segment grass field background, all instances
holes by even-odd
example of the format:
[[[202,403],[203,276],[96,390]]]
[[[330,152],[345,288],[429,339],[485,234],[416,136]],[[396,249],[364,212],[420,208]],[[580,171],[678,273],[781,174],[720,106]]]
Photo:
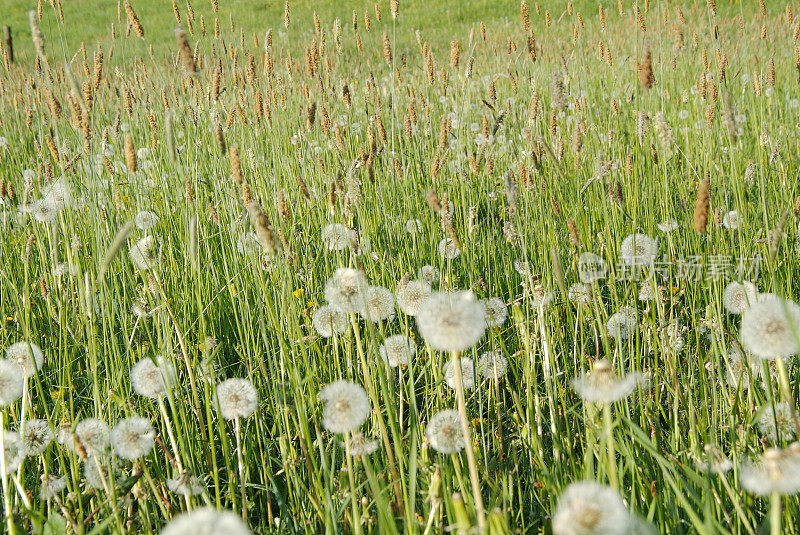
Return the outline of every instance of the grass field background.
[[[732,312],[726,292],[736,280],[788,299],[798,297],[800,189],[797,3],[691,2],[610,3],[545,1],[528,4],[529,29],[519,2],[403,2],[393,23],[388,2],[356,2],[290,2],[290,26],[284,27],[284,2],[236,2],[196,0],[188,53],[198,72],[182,68],[171,1],[130,0],[145,36],[125,35],[130,17],[120,3],[62,0],[64,23],[49,2],[42,5],[43,56],[37,59],[26,16],[33,4],[7,0],[0,4],[0,24],[13,27],[17,63],[0,67],[0,255],[0,350],[24,340],[42,347],[44,362],[0,413],[11,444],[25,438],[25,422],[40,419],[58,438],[41,452],[25,456],[2,480],[7,531],[159,533],[170,520],[203,507],[231,511],[256,533],[474,533],[613,533],[600,522],[617,505],[623,510],[624,533],[798,533],[800,476],[795,409],[798,366],[745,354],[740,317],[757,298]],[[337,336],[325,337],[313,317],[330,299],[325,287],[338,268],[353,268],[390,295],[434,266],[433,291],[471,290],[478,299],[499,298],[509,316],[462,353],[476,363],[490,350],[504,356],[508,369],[502,377],[481,376],[464,392],[446,369],[455,355],[427,345],[416,318],[401,311],[377,323],[349,313]],[[96,417],[113,428],[135,414],[152,424],[151,451],[127,460],[106,444],[87,454],[78,423]],[[365,422],[349,433],[327,431],[319,392],[342,378],[362,385],[371,403]],[[639,378],[634,391],[597,404],[575,384],[604,359],[618,375]],[[471,434],[464,452],[438,453],[426,430],[434,414],[455,408]],[[131,367],[157,355],[176,370],[169,393],[151,400],[132,386]],[[247,377],[259,396],[254,413],[229,421],[220,414],[219,382]],[[657,259],[637,281],[624,278],[625,239],[637,233],[657,239]],[[379,356],[386,338],[401,334],[413,339],[418,350],[407,366],[392,367]],[[755,493],[744,477],[771,447],[781,448],[781,470],[763,476],[768,492]],[[565,510],[566,489],[582,480],[597,481],[613,494],[610,502],[589,495]],[[581,287],[581,254],[597,253],[608,266],[607,277]],[[378,442],[375,453],[350,456],[355,430]],[[173,490],[178,476],[196,477],[200,490],[187,497]],[[53,497],[41,492],[45,475],[63,477],[65,488]],[[323,239],[333,223],[347,228],[340,248]],[[153,240],[152,256],[137,262],[140,240]],[[52,204],[53,184],[70,186],[56,209]],[[630,336],[618,335],[617,321],[632,321]],[[176,3],[185,29],[188,6]]]

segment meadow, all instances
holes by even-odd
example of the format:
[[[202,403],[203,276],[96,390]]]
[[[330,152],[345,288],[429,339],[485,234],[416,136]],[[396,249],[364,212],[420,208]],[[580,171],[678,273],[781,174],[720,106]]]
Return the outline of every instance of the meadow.
[[[0,43],[0,504],[4,533],[339,534],[800,534],[800,429],[797,355],[800,351],[800,143],[800,3],[698,0],[465,2],[185,0],[7,0],[0,5],[0,24],[11,27]]]

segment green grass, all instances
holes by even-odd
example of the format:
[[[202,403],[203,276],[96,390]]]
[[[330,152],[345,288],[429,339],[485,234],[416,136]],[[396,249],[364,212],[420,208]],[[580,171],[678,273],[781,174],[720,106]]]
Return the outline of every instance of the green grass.
[[[49,65],[36,72],[23,1],[0,7],[0,23],[14,27],[18,63],[0,72],[0,134],[9,145],[0,151],[0,178],[16,192],[0,206],[0,349],[24,339],[42,347],[46,364],[27,382],[26,407],[19,400],[2,409],[4,426],[16,433],[23,419],[44,418],[54,427],[97,416],[111,425],[135,413],[151,421],[159,440],[151,454],[122,465],[126,479],[89,489],[80,453],[55,442],[6,479],[4,513],[23,533],[68,521],[84,532],[158,533],[171,517],[203,504],[242,513],[255,533],[444,533],[450,525],[466,531],[479,522],[474,497],[480,491],[492,533],[551,532],[556,502],[569,483],[584,479],[617,484],[627,508],[663,533],[747,533],[769,529],[770,500],[751,495],[738,481],[742,467],[770,446],[786,447],[793,437],[771,441],[756,424],[775,402],[798,398],[797,368],[789,366],[789,391],[749,375],[750,388],[727,381],[741,319],[723,308],[722,293],[735,274],[709,279],[709,263],[761,257],[758,290],[797,298],[798,103],[792,32],[781,5],[771,5],[763,18],[756,4],[726,3],[714,19],[703,5],[684,5],[685,25],[674,4],[653,2],[642,32],[627,1],[625,15],[606,5],[606,30],[601,30],[595,3],[580,3],[571,16],[560,2],[541,2],[541,14],[529,9],[539,57],[530,60],[516,2],[403,3],[396,26],[384,1],[378,23],[371,3],[318,2],[293,5],[291,26],[283,28],[283,3],[223,2],[215,16],[208,1],[193,3],[199,73],[188,81],[176,66],[173,14],[169,3],[134,1],[146,38],[125,37],[115,3],[64,1],[64,25],[48,5],[41,23]],[[482,379],[465,394],[480,489],[472,487],[467,454],[443,455],[429,447],[425,425],[436,412],[459,405],[442,372],[451,355],[426,347],[413,319],[398,311],[394,320],[374,324],[355,318],[337,338],[318,337],[310,318],[323,303],[325,283],[339,266],[360,268],[371,284],[391,288],[424,265],[435,265],[442,274],[434,289],[472,289],[478,298],[498,297],[510,306],[507,320],[464,354],[473,359],[494,348],[508,358],[508,373],[501,380]],[[361,431],[379,442],[379,451],[363,459],[345,455],[342,436],[323,430],[319,390],[343,377],[365,386],[373,408]],[[620,243],[635,231],[659,237],[659,261],[674,266],[697,257],[707,265],[698,280],[647,270],[659,288],[656,301],[639,301],[640,284],[620,277]],[[609,408],[583,401],[570,384],[602,357],[611,360],[617,372],[646,372],[650,382]],[[260,394],[257,412],[240,422],[244,505],[234,425],[218,416],[215,384],[234,376],[250,378]],[[275,252],[240,252],[236,242],[254,230],[231,172],[228,147],[239,147],[243,177],[273,226]],[[132,390],[129,368],[142,358],[165,356],[177,369],[176,385],[162,407]],[[65,60],[80,87],[93,82],[93,54],[99,42],[106,62],[88,114],[92,137],[84,137],[63,71]],[[38,222],[22,210],[63,174],[79,199],[49,223]],[[610,269],[587,304],[574,304],[562,289],[578,281],[578,258],[586,250],[602,255]],[[442,259],[437,244],[448,235],[425,197],[430,189],[453,202],[452,224],[462,246],[458,258]],[[319,235],[328,223],[343,223],[371,242],[372,254],[325,250]],[[382,340],[405,333],[418,344],[410,366],[390,369],[378,356]],[[205,484],[206,492],[187,501],[164,487],[176,471],[176,458]],[[626,305],[637,309],[637,329],[625,342],[609,337],[607,319]],[[698,184],[708,174],[711,186],[708,231],[700,235],[691,228]],[[128,252],[145,235],[158,239],[160,258],[153,270],[137,270]],[[107,265],[103,261],[120,229],[143,209],[159,215],[152,230],[133,229]],[[714,443],[733,461],[734,470],[720,476],[698,468],[694,459]],[[321,40],[311,20],[314,9],[327,38],[319,69],[309,77],[303,52]],[[67,476],[60,502],[38,498],[41,474]],[[124,136],[150,151],[135,173],[124,171]],[[647,92],[637,81],[636,66],[650,48],[656,85]],[[781,511],[784,533],[796,533],[800,501],[788,496]],[[704,49],[719,100],[697,94]],[[676,137],[674,151],[663,144],[652,124],[660,111]],[[436,81],[429,83],[415,29],[434,55]],[[540,285],[555,298],[541,310],[526,289]],[[264,71],[266,28],[273,28],[273,72]],[[569,106],[556,111],[552,80],[563,81]],[[739,229],[727,229],[719,219],[731,209],[741,214]],[[359,155],[360,203],[347,173]],[[483,150],[475,141],[484,124],[496,135]],[[211,97],[216,62],[222,66],[220,98]],[[678,322],[684,347],[673,348],[668,328]],[[459,67],[449,65],[450,41],[461,43]],[[383,31],[393,44],[393,64],[383,61]],[[454,118],[451,135],[440,142],[442,118]],[[353,9],[359,12],[360,51],[350,22]],[[768,58],[774,58],[776,84],[767,91]],[[211,377],[197,375],[198,364],[217,363]],[[418,122],[406,133],[403,119],[414,107]],[[719,77],[717,49],[728,58],[724,80]],[[270,107],[269,120],[254,110],[259,97]],[[667,234],[656,225],[672,218],[679,228]],[[278,209],[279,191],[289,201],[289,218]],[[324,115],[340,125],[341,135],[323,127]],[[612,62],[598,56],[598,40],[611,50]],[[739,132],[726,129],[728,101]],[[404,227],[419,218],[423,230],[411,236]],[[335,18],[341,19],[341,46],[333,40]],[[309,102],[317,105],[314,125],[306,124]],[[369,161],[368,128],[375,128],[374,153]],[[539,98],[536,118],[528,112],[534,90]],[[516,261],[529,261],[530,276],[517,272]],[[81,42],[86,43],[88,76],[82,67]],[[742,75],[759,76],[761,94]],[[213,16],[220,18],[221,37],[213,37]],[[377,133],[378,116],[387,131],[385,144]],[[154,312],[137,319],[134,303]],[[770,245],[784,213],[783,236]],[[48,102],[47,91],[58,99],[60,116]],[[674,47],[676,27],[683,33],[683,48]],[[346,83],[353,98],[348,107],[341,93]],[[205,37],[198,31],[201,14],[209,27]],[[369,10],[373,28],[364,28],[364,8]],[[505,185],[511,180],[518,190],[515,201]],[[574,124],[584,124],[578,148]],[[639,133],[640,112],[651,118]],[[35,172],[26,187],[23,169]],[[252,54],[256,77],[247,73]]]

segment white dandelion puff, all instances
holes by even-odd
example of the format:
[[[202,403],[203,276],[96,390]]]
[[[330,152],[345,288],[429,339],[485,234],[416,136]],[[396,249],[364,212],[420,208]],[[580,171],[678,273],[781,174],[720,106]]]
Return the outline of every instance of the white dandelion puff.
[[[395,293],[398,308],[403,312],[409,316],[416,316],[420,311],[424,303],[432,293],[431,284],[423,280],[410,280],[412,281],[402,282],[396,288]]]
[[[432,448],[437,451],[444,454],[450,454],[457,453],[466,447],[458,411],[449,409],[440,411],[433,415],[427,425],[425,433]]]
[[[321,389],[318,395],[318,399],[323,402],[323,416],[322,423],[324,428],[333,433],[343,433],[357,429],[366,421],[370,412],[370,402],[366,392],[360,385],[346,380],[340,380],[328,384]]]
[[[158,215],[151,211],[139,211],[134,218],[134,225],[141,230],[148,230],[155,226],[158,221]]]
[[[445,238],[439,242],[438,247],[439,254],[442,258],[447,259],[455,259],[461,254],[461,250],[457,246],[455,242],[450,238]]]
[[[418,269],[417,274],[418,279],[425,282],[430,285],[437,283],[440,279],[440,271],[435,267],[431,265],[424,265]]]
[[[728,211],[723,217],[723,226],[728,229],[733,230],[739,228],[741,221],[740,215],[738,211]]]
[[[761,496],[767,496],[775,492],[784,495],[800,493],[800,460],[796,455],[778,448],[768,448],[763,454],[761,458],[754,462],[745,463],[741,468],[739,475],[742,486],[748,491]]]
[[[499,350],[494,350],[483,353],[478,360],[478,371],[481,376],[493,379],[498,379],[504,376],[507,370],[508,362]]]
[[[728,284],[723,292],[722,301],[723,305],[728,312],[736,315],[741,314],[757,300],[758,295],[758,291],[755,285],[748,281],[737,282],[735,281]]]
[[[26,456],[34,456],[39,455],[45,451],[54,438],[53,432],[49,424],[46,420],[38,419],[32,419],[25,422],[22,434],[22,439],[23,449]]]
[[[233,512],[225,510],[218,510],[211,507],[202,507],[189,512],[178,515],[165,526],[160,535],[250,535],[251,532],[244,522]]]
[[[238,418],[247,418],[255,411],[258,405],[258,394],[256,389],[252,382],[248,379],[242,378],[232,378],[224,381],[218,384],[216,390],[216,395],[220,412],[223,418],[230,420]]]
[[[800,307],[793,301],[783,299],[773,294],[761,294],[755,303],[751,303],[750,307],[743,312],[739,337],[745,350],[760,358],[769,360],[794,356],[798,351],[798,334],[800,334]]]
[[[79,444],[83,451],[90,457],[104,454],[107,450],[109,445],[109,426],[102,420],[98,418],[88,418],[79,422],[76,426],[73,437],[74,443],[67,441],[65,445],[74,449],[75,445]]]
[[[175,478],[169,478],[166,482],[167,488],[173,493],[184,496],[192,496],[199,495],[205,492],[206,488],[201,479],[193,475],[186,473],[184,473]]]
[[[670,220],[666,220],[656,225],[659,230],[665,233],[672,232],[678,228],[678,224],[676,220],[672,219]]]
[[[412,339],[404,335],[394,335],[385,339],[383,344],[380,346],[379,351],[381,358],[388,363],[390,367],[404,366],[408,366],[416,353],[416,345]]]
[[[125,475],[118,460],[112,457],[103,459],[99,457],[90,457],[84,461],[84,477],[88,485],[92,488],[98,490],[110,489],[112,483],[111,478],[113,477],[115,486],[118,486],[124,481]]]
[[[144,358],[137,362],[131,369],[131,381],[133,388],[139,395],[152,399],[156,399],[164,396],[171,390],[175,383],[176,372],[174,366],[164,357],[159,355],[155,357],[155,362],[150,358]]]
[[[379,449],[379,442],[365,437],[363,433],[355,433],[350,438],[349,450],[351,455],[358,457],[362,457],[370,455]]]
[[[4,359],[0,359],[0,407],[4,407],[10,405],[20,398],[22,394],[24,386],[24,376],[21,368],[15,363]]]
[[[312,323],[314,328],[319,335],[325,338],[329,338],[335,334],[341,334],[345,332],[348,326],[347,315],[336,308],[329,305],[323,305],[318,308],[312,317]]]
[[[6,359],[17,364],[25,377],[32,377],[42,366],[44,362],[44,356],[42,350],[35,344],[25,341],[21,341],[10,346],[6,351]]]
[[[321,239],[324,246],[327,251],[336,251],[345,249],[351,246],[355,235],[354,231],[339,223],[325,225],[321,232]]]
[[[653,240],[650,236],[640,233],[636,233],[628,236],[623,240],[620,246],[620,252],[623,263],[634,266],[644,266],[651,265],[655,259],[657,248],[657,240]]]
[[[636,310],[631,307],[625,306],[618,312],[611,316],[607,322],[606,327],[609,335],[616,340],[626,340],[633,336],[637,326]]]
[[[463,386],[465,390],[473,388],[476,384],[475,367],[472,359],[465,357],[460,357],[459,362],[460,362]],[[454,369],[455,363],[453,359],[450,359],[445,366],[443,373],[446,384],[451,388],[456,389],[457,387],[457,382],[456,370]]]
[[[22,439],[18,433],[5,430],[3,430],[3,451],[5,466],[5,471],[6,475],[12,474],[20,467],[25,458],[25,452]]]
[[[324,294],[326,301],[331,305],[346,313],[355,313],[363,310],[365,302],[365,296],[368,285],[364,276],[360,271],[350,268],[337,268],[326,284]]]
[[[405,226],[406,232],[413,235],[418,233],[418,232],[422,231],[423,227],[422,222],[418,219],[411,219],[406,222]]]
[[[369,286],[365,293],[365,304],[364,309],[359,312],[362,317],[376,323],[384,320],[393,321],[395,314],[395,301],[393,293],[389,289],[378,286]]]
[[[769,440],[773,443],[777,443],[781,439],[788,441],[795,437],[795,431],[793,423],[792,412],[790,405],[786,402],[780,402],[773,405],[768,405],[760,408],[761,415],[758,421],[758,427],[761,433]]]
[[[696,468],[704,472],[709,472],[717,474],[724,474],[733,469],[733,464],[729,458],[716,446],[712,444],[706,444],[702,454],[694,454]]]
[[[568,289],[568,299],[577,304],[587,304],[591,301],[592,295],[591,285],[583,283],[573,283]]]
[[[609,361],[603,359],[595,362],[592,371],[584,376],[572,380],[572,387],[584,401],[599,403],[611,403],[623,399],[632,394],[635,390],[644,380],[644,376],[637,372],[631,372],[621,377],[617,375]]]
[[[592,284],[605,278],[608,269],[606,261],[597,254],[590,252],[584,252],[579,256],[578,271],[580,280],[585,284]]]
[[[505,303],[500,299],[496,297],[492,297],[482,300],[481,302],[485,310],[485,320],[488,327],[501,327],[506,320],[508,312]]]
[[[66,476],[59,477],[52,475],[42,475],[39,493],[40,499],[47,501],[57,496],[67,488],[67,480]]]
[[[571,484],[563,491],[558,500],[552,521],[554,535],[629,535],[631,524],[631,516],[618,493],[612,488],[593,481],[580,481]]]
[[[120,421],[113,429],[110,434],[111,441],[114,451],[119,457],[133,461],[138,458],[148,455],[154,446],[155,432],[149,420],[139,416],[131,416]]]
[[[140,239],[130,247],[129,252],[131,260],[138,270],[145,271],[155,268],[159,261],[159,245],[156,239],[151,235]]]
[[[433,348],[440,351],[461,351],[475,345],[483,336],[486,326],[486,316],[484,308],[471,291],[459,291],[454,293],[438,292],[434,293],[425,301],[416,317],[416,322],[420,333],[427,343]]]

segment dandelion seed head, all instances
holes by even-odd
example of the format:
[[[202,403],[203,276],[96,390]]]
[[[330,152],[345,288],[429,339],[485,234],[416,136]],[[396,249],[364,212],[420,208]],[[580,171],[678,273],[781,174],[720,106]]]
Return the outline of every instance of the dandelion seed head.
[[[630,533],[631,521],[631,516],[618,493],[612,488],[593,481],[581,481],[570,484],[559,497],[553,517],[553,531],[555,535],[626,535]]]
[[[432,448],[437,451],[444,454],[450,454],[457,453],[465,448],[465,443],[462,429],[460,423],[458,411],[449,409],[440,411],[433,415],[427,425],[425,433]]]
[[[367,282],[364,276],[360,271],[350,268],[338,268],[326,284],[324,295],[327,302],[331,305],[346,313],[356,313],[364,309],[366,291],[368,286]]]
[[[632,372],[621,377],[617,375],[609,361],[602,359],[596,361],[591,372],[585,376],[573,379],[572,387],[584,401],[598,403],[611,403],[623,399],[633,393],[644,379],[643,374],[636,372]]]
[[[201,479],[193,475],[186,473],[184,473],[175,478],[169,478],[166,482],[167,488],[173,493],[184,496],[192,496],[199,495],[205,492],[206,488]]]
[[[365,307],[359,312],[362,317],[376,323],[384,320],[393,321],[395,314],[395,301],[393,293],[389,289],[378,286],[369,286],[366,291],[365,300]]]
[[[139,211],[134,218],[134,222],[137,228],[141,230],[148,230],[156,225],[158,221],[158,215],[151,211]]]
[[[709,472],[717,474],[723,474],[733,469],[733,464],[729,458],[716,446],[712,444],[705,444],[702,454],[695,454],[695,465],[698,470],[705,472]]]
[[[739,472],[740,481],[743,487],[750,492],[762,496],[767,496],[775,492],[784,495],[800,493],[800,458],[789,452],[774,447],[766,450],[760,458],[754,462],[744,463]]]
[[[165,396],[173,387],[175,383],[176,375],[174,366],[164,357],[159,355],[155,357],[155,362],[150,358],[144,358],[137,362],[131,369],[131,381],[133,389],[140,395],[151,399],[155,399]]]
[[[363,433],[354,433],[350,439],[350,454],[357,457],[362,457],[370,455],[379,449],[379,442],[365,437]],[[343,447],[344,443],[342,443]]]
[[[149,420],[139,416],[133,416],[121,420],[113,429],[110,434],[111,441],[114,451],[119,457],[133,461],[138,458],[148,455],[154,446],[154,442],[155,432]]]
[[[98,490],[103,490],[111,488],[112,483],[110,478],[114,477],[114,484],[118,486],[123,482],[125,475],[118,460],[112,457],[104,458],[91,456],[84,461],[84,477],[88,485],[92,488]]]
[[[131,260],[136,268],[142,271],[146,271],[154,268],[158,263],[158,241],[151,235],[142,238],[137,241],[130,247],[129,252]]]
[[[465,390],[473,388],[476,384],[475,367],[472,359],[465,357],[460,357],[459,360],[461,368],[463,386]],[[450,388],[455,389],[457,388],[457,380],[455,367],[455,363],[451,358],[444,367],[443,373],[445,382]]]
[[[483,353],[478,360],[478,371],[481,376],[493,379],[499,379],[505,375],[508,365],[508,361],[499,350],[494,350]]]
[[[62,176],[41,190],[41,198],[52,206],[55,211],[60,211],[73,205],[75,200],[74,191],[71,185]]]
[[[735,281],[728,284],[723,292],[722,303],[726,310],[732,314],[741,314],[754,303],[756,302],[758,295],[758,291],[755,285],[749,281],[737,282]]]
[[[323,305],[318,308],[312,317],[312,323],[314,328],[319,335],[325,338],[329,338],[335,334],[341,334],[345,332],[348,326],[347,315],[331,305]]]
[[[43,223],[48,223],[54,221],[58,215],[59,211],[53,204],[46,199],[38,199],[31,204],[30,209],[31,216],[38,222]]]
[[[355,233],[344,225],[336,223],[326,225],[322,230],[321,235],[322,243],[327,251],[336,251],[345,249],[351,246]]]
[[[437,283],[440,279],[440,271],[436,267],[429,265],[424,265],[418,269],[417,275],[418,279],[425,282],[430,285]]]
[[[416,322],[420,333],[427,343],[433,348],[440,351],[461,351],[475,345],[483,336],[486,326],[486,316],[484,308],[471,291],[458,291],[453,293],[439,292],[433,293],[425,301],[416,317]]]
[[[19,433],[3,430],[3,451],[5,463],[5,474],[9,475],[16,471],[21,465],[25,458],[24,445]]]
[[[788,402],[779,402],[772,405],[764,406],[760,408],[761,415],[758,421],[758,427],[760,432],[772,443],[778,443],[781,439],[789,441],[795,438],[795,432],[791,408]]]
[[[485,320],[488,327],[501,327],[506,320],[508,312],[505,303],[500,299],[496,297],[491,297],[487,299],[481,300],[481,302],[485,310]]]
[[[20,341],[10,346],[6,351],[6,359],[17,364],[25,377],[29,378],[36,374],[37,370],[41,368],[44,362],[44,356],[42,350],[35,344],[25,341]]]
[[[21,397],[24,385],[24,375],[22,369],[14,362],[0,358],[0,407],[4,407],[12,404]]]
[[[439,255],[444,259],[455,259],[461,254],[461,250],[457,246],[455,242],[450,238],[445,238],[439,242],[438,247]]]
[[[740,215],[738,211],[728,211],[723,217],[723,226],[728,229],[733,230],[739,228],[741,221]]]
[[[230,378],[218,384],[216,390],[216,395],[220,412],[223,418],[230,420],[237,418],[247,418],[255,411],[258,405],[258,393],[254,385],[249,379],[241,378]]]
[[[652,264],[656,256],[657,242],[647,235],[639,233],[635,233],[628,236],[623,240],[620,246],[620,252],[623,262],[629,265],[638,266],[644,266]]]
[[[244,522],[233,512],[225,510],[218,510],[211,507],[202,507],[189,512],[178,515],[165,526],[160,535],[250,535],[251,532]]]
[[[758,370],[753,367],[755,363],[751,362],[745,354],[736,347],[731,347],[726,354],[726,379],[729,385],[733,388],[737,388],[741,385],[744,390],[748,389],[750,385],[750,372],[754,375],[758,375]]]
[[[407,233],[414,235],[421,231],[422,231],[423,227],[422,222],[418,219],[411,219],[406,222],[405,227]]]
[[[761,294],[758,299],[743,311],[739,336],[745,350],[760,358],[768,360],[793,356],[798,353],[798,341],[797,337],[800,333],[800,306],[790,300],[785,300],[773,294]]]
[[[67,480],[66,476],[59,477],[52,475],[41,475],[41,483],[39,493],[40,499],[47,501],[57,496],[67,488]]]
[[[392,367],[403,366],[408,366],[416,353],[416,345],[412,339],[404,335],[393,335],[385,339],[379,349],[380,357]]]
[[[79,444],[89,457],[103,454],[107,451],[109,444],[109,427],[103,420],[96,418],[88,418],[81,421],[76,425],[73,440]],[[75,444],[68,441],[64,445],[74,448]]]
[[[537,284],[531,289],[526,288],[525,296],[529,301],[531,306],[538,309],[543,309],[548,307],[554,298],[554,294],[546,289],[543,285]]]
[[[322,423],[324,428],[333,433],[343,433],[354,430],[363,425],[370,413],[370,403],[366,391],[358,384],[344,380],[340,380],[328,384],[321,389],[318,395],[318,399],[323,402],[323,416]]]
[[[428,299],[432,292],[430,283],[420,280],[410,280],[412,281],[402,282],[396,288],[395,293],[398,308],[406,314],[410,316],[416,316],[420,311],[424,302]]]
[[[641,284],[638,296],[639,301],[648,302],[654,299],[657,295],[657,291],[653,282],[648,280],[646,280]]]
[[[22,440],[23,450],[26,456],[34,456],[39,455],[45,451],[54,437],[53,432],[49,424],[46,420],[38,419],[32,419],[25,422],[22,435]]]
[[[659,230],[666,233],[672,232],[678,228],[678,224],[676,220],[666,220],[656,225]]]
[[[606,325],[606,328],[610,336],[616,340],[626,340],[632,337],[637,327],[636,311],[632,307],[624,306],[616,313],[610,317]]]

